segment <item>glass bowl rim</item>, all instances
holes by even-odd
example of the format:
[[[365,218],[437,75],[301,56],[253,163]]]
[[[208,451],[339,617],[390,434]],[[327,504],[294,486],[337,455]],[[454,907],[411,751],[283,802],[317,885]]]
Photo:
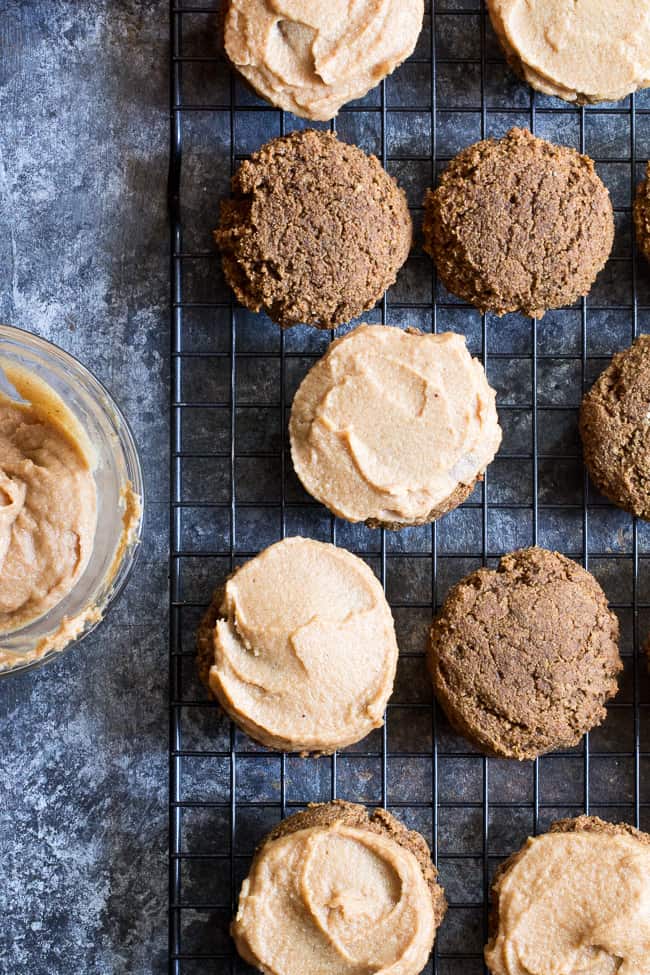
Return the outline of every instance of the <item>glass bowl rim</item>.
[[[142,541],[145,510],[144,480],[141,459],[135,438],[128,420],[103,382],[73,354],[52,341],[17,326],[0,323],[0,344],[3,338],[17,345],[46,356],[52,356],[73,373],[79,374],[93,391],[106,398],[117,422],[113,424],[123,454],[127,477],[140,501],[140,507],[136,530],[131,543],[126,547],[114,577],[102,602],[100,618],[87,624],[79,635],[59,650],[51,651],[36,659],[25,661],[5,670],[0,670],[0,680],[42,667],[67,653],[81,642],[103,622],[111,606],[124,590],[137,560]]]

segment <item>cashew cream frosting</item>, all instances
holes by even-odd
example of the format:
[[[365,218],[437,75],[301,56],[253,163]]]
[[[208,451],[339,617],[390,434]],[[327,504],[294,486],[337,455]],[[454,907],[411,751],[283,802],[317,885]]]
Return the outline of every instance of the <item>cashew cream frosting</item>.
[[[472,485],[492,460],[501,442],[494,392],[488,384],[482,365],[470,356],[463,337],[453,333],[427,334],[379,325],[365,325],[336,340],[306,376],[294,398],[290,422],[291,451],[295,470],[306,490],[340,517],[353,522],[370,520],[393,525],[423,523],[463,485]]]
[[[388,837],[362,829],[337,823],[331,827],[303,829],[264,845],[256,857],[249,876],[243,883],[232,933],[240,955],[249,963],[272,975],[404,975],[418,975],[424,968],[434,940],[435,924],[431,895],[414,854]]]
[[[96,452],[80,422],[58,394],[34,373],[0,359],[0,367],[23,402],[0,392],[0,634],[8,637],[46,615],[69,594],[83,575],[93,551],[97,523]],[[30,664],[52,653],[60,651],[102,618],[102,607],[91,602],[78,613],[64,617],[25,652],[11,649],[0,640],[0,672]],[[104,585],[108,586],[115,578],[126,550],[135,543],[142,515],[141,499],[127,482],[121,491],[122,529]]]
[[[412,53],[421,30],[424,10],[423,0],[330,0],[326,3],[315,3],[311,0],[231,0],[225,20],[225,47],[229,58],[257,92],[272,103],[299,116],[315,120],[327,120],[335,116],[344,103],[363,96]]]
[[[96,527],[97,503],[92,451],[78,423],[54,391],[33,377],[8,366],[5,371],[9,379],[27,401],[22,404],[0,394],[0,632],[11,632],[37,619],[61,601],[73,587],[85,569],[92,550]]]
[[[382,724],[384,708],[392,690],[398,652],[391,613],[378,579],[363,561],[342,548],[296,536],[271,546],[242,567],[227,581],[214,634],[214,662],[209,672],[209,686],[224,708],[251,737],[270,747],[311,753],[329,752],[357,741]]]
[[[486,963],[494,975],[646,975],[650,970],[650,848],[632,835],[589,831],[549,833],[529,840],[518,860],[505,872],[496,886],[498,901],[498,933],[485,950]]]
[[[640,88],[650,85],[650,3],[637,0],[488,0],[489,10],[495,30],[504,49],[529,84],[544,93],[570,101],[588,102],[615,101]]]

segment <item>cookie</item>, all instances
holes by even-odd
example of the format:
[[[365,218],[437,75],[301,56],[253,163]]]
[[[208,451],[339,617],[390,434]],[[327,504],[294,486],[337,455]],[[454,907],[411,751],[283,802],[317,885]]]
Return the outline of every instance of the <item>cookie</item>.
[[[356,742],[383,723],[383,713],[393,688],[398,652],[392,616],[380,583],[366,563],[343,548],[297,536],[272,545],[237,570],[218,591],[199,628],[197,642],[199,674],[225,711],[251,738],[270,748],[310,754],[325,754]]]
[[[463,337],[453,333],[431,334],[381,325],[362,325],[334,342],[308,373],[294,397],[289,427],[294,468],[305,489],[340,518],[395,529],[430,522],[460,504],[470,493],[497,451],[501,441],[494,391],[489,386],[481,363],[470,356]]]
[[[338,975],[357,975],[361,972],[419,975],[425,965],[447,906],[427,844],[420,834],[409,830],[385,810],[375,810],[370,816],[363,806],[339,801],[315,804],[281,822],[261,843],[241,890],[237,914],[230,931],[240,954],[248,964],[276,975],[303,975],[308,972],[334,972]]]
[[[225,50],[230,60],[255,91],[274,106],[311,120],[329,120],[335,116],[344,103],[361,98],[399,65],[413,52],[422,27],[424,8],[423,0],[355,0],[354,5],[345,0],[330,0],[326,3],[306,3],[301,0],[230,0],[225,18],[224,33]]]
[[[579,427],[582,440],[585,463],[592,479],[600,492],[622,509],[650,521],[650,335],[642,335],[626,350],[617,354],[582,400]]]
[[[650,11],[647,5],[636,0],[590,0],[586,3],[567,0],[487,0],[492,24],[510,65],[523,80],[542,93],[580,104],[620,100],[640,88],[650,85]]]
[[[650,261],[650,161],[646,165],[646,177],[638,186],[633,210],[637,244],[639,249],[646,259]]]
[[[346,322],[372,307],[393,283],[411,248],[412,226],[405,195],[375,157],[337,139],[331,132],[308,130],[273,139],[240,166],[232,181],[233,198],[222,202],[220,226],[214,236],[221,251],[224,274],[240,302],[253,311],[263,309],[283,328],[301,323],[328,329]]]
[[[591,159],[572,150],[535,137],[528,130],[513,128],[501,139],[486,139],[461,151],[443,173],[437,190],[427,192],[423,228],[425,249],[433,258],[441,280],[449,291],[480,309],[500,315],[516,311],[539,319],[547,310],[572,304],[578,297],[586,295],[610,253],[614,235],[613,211],[608,192],[598,176]]]
[[[538,548],[527,548],[503,556],[496,570],[480,568],[454,586],[433,624],[430,636],[429,661],[435,692],[453,727],[490,755],[525,760],[555,749],[573,747],[589,729],[602,722],[606,715],[605,702],[617,693],[617,675],[623,667],[618,650],[618,621],[597,581],[587,571],[561,554]]]
[[[610,824],[592,815],[554,822],[547,833],[527,840],[522,849],[503,863],[496,873],[492,890],[493,909],[490,919],[490,940],[485,950],[485,961],[492,975],[546,975],[550,972],[611,973],[618,972],[643,973],[650,969],[650,836],[626,824]]]

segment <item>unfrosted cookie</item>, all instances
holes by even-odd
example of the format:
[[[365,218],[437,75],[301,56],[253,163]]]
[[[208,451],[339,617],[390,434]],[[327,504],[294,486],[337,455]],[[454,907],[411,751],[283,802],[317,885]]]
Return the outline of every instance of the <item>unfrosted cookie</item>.
[[[485,950],[485,961],[493,975],[547,975],[552,972],[604,975],[622,972],[638,975],[650,971],[650,836],[626,824],[610,824],[590,815],[555,822],[548,833],[527,840],[522,849],[503,863],[496,874],[492,890],[493,908],[490,920],[491,938]]]
[[[383,713],[393,688],[398,652],[392,615],[379,581],[366,563],[343,548],[301,537],[290,537],[271,546],[235,571],[215,597],[198,631],[198,660],[200,675],[229,716],[253,739],[268,747],[315,754],[328,753],[355,742],[383,724]]]
[[[470,574],[452,589],[431,629],[429,661],[435,692],[453,727],[488,754],[524,760],[548,751],[576,745],[585,732],[605,720],[605,702],[617,693],[617,674],[623,669],[618,649],[618,621],[597,581],[579,565],[558,553],[532,547],[504,555],[496,570],[482,568]]]
[[[344,103],[363,97],[413,52],[421,30],[424,10],[423,0],[342,0],[328,0],[324,3],[307,0],[230,0],[225,19],[225,49],[231,61],[257,93],[277,107],[312,120],[327,120],[333,118]]]
[[[481,364],[470,356],[463,337],[454,333],[430,334],[380,325],[363,325],[334,342],[304,378],[294,398],[289,425],[293,466],[305,489],[342,519],[395,529],[430,522],[458,505],[469,495],[502,442],[493,392]]]
[[[281,822],[260,845],[241,890],[237,914],[231,930],[237,949],[247,963],[275,975],[305,975],[309,973],[419,975],[428,960],[437,930],[447,907],[426,842],[420,834],[407,829],[387,811],[377,810],[370,815],[363,806],[339,801],[313,805]]]
[[[638,89],[650,85],[650,4],[636,0],[488,0],[488,7],[494,29],[512,68],[530,85],[543,93],[579,104],[619,100]]]
[[[425,250],[432,255],[442,282],[449,291],[480,309],[501,315],[508,312],[521,312],[539,319],[547,310],[568,305],[587,293],[609,256],[614,236],[613,212],[608,191],[596,173],[592,159],[573,150],[535,137],[528,130],[513,128],[501,139],[487,139],[470,146],[456,156],[442,175],[439,186],[426,195],[424,225]]]
[[[255,311],[263,309],[282,327],[303,323],[326,329],[346,322],[373,307],[394,281],[411,248],[412,225],[404,193],[374,157],[326,132],[309,130],[273,139],[240,166],[232,181],[233,198],[222,202],[220,227],[214,235],[221,252],[225,277],[243,305]]]
[[[580,427],[585,463],[594,482],[600,491],[617,505],[642,518],[650,520],[650,335],[642,335],[626,350],[617,354],[583,399],[580,414]]]
[[[650,261],[650,161],[646,165],[646,177],[638,186],[634,204],[634,218],[637,244],[646,259]]]

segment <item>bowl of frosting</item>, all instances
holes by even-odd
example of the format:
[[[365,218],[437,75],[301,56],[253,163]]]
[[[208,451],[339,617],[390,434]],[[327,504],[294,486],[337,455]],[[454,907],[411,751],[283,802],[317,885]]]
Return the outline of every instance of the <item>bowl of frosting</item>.
[[[0,324],[0,676],[41,665],[79,641],[97,625],[124,586],[135,561],[142,531],[143,505],[142,472],[137,450],[129,425],[106,389],[77,359],[50,342],[15,327]]]

